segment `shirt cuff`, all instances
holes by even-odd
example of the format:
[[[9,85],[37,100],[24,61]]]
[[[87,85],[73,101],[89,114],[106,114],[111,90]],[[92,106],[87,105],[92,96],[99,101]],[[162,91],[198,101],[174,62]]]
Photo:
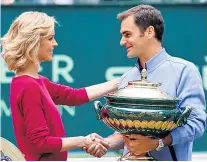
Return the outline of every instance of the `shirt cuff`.
[[[50,141],[50,145],[49,146],[50,148],[49,149],[53,148],[55,153],[56,151],[59,152],[62,148],[62,138],[58,137],[52,137]]]
[[[80,88],[82,92],[81,94],[84,102],[85,103],[90,101],[87,93],[86,88]]]

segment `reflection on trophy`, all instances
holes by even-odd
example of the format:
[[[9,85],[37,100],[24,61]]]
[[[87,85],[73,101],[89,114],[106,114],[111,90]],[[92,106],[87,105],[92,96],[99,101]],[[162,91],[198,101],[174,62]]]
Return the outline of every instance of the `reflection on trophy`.
[[[155,84],[147,81],[147,72],[144,68],[141,73],[141,80],[137,81],[133,81],[129,82],[127,87],[118,90],[105,96],[106,104],[102,105],[100,101],[95,101],[94,104],[95,110],[97,114],[97,119],[100,120],[102,119],[105,124],[109,127],[118,132],[122,134],[139,134],[147,136],[151,138],[163,138],[167,136],[169,132],[178,127],[182,125],[187,123],[187,119],[192,109],[190,106],[187,106],[183,109],[177,109],[177,104],[180,99],[173,98],[169,96],[158,88],[162,84]],[[156,160],[147,153],[143,155],[137,156],[130,152],[119,160]]]

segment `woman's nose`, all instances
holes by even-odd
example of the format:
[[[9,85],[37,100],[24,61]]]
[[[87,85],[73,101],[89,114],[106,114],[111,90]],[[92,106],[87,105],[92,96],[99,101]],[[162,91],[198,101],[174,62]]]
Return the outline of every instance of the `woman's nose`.
[[[58,46],[58,44],[56,40],[54,40],[54,44],[53,42],[54,46]]]

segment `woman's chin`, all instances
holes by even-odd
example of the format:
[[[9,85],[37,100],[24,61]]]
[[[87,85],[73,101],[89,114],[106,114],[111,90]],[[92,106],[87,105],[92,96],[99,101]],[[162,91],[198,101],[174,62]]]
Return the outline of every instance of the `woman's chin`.
[[[48,57],[46,61],[48,62],[52,61],[52,56]]]
[[[48,62],[52,61],[52,58],[48,58],[43,60],[44,62]]]

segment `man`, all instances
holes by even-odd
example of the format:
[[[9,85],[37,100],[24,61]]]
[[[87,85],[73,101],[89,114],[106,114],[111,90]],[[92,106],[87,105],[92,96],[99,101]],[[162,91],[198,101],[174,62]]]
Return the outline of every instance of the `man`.
[[[140,135],[133,134],[127,137],[117,133],[105,138],[110,144],[110,149],[122,149],[124,142],[126,146],[123,154],[128,153],[127,149],[135,155],[140,155],[146,152],[150,151],[150,153],[155,159],[168,161],[175,160],[183,161],[192,159],[192,155],[193,141],[204,134],[206,123],[206,116],[205,109],[206,107],[205,96],[200,75],[197,69],[193,63],[186,61],[182,59],[170,56],[162,46],[161,44],[164,31],[164,21],[160,11],[149,5],[139,5],[121,13],[116,17],[122,21],[120,30],[122,37],[120,43],[121,45],[126,47],[128,58],[138,57],[138,58],[134,67],[123,75],[119,83],[119,88],[125,87],[129,81],[136,80],[140,80],[140,73],[143,68],[147,69],[148,75],[148,80],[155,83],[162,83],[161,90],[167,93],[171,96],[181,99],[178,108],[181,109],[188,105],[192,106],[192,111],[188,119],[187,124],[177,128],[171,132],[168,136],[162,139],[153,139]],[[96,151],[95,147],[92,146],[87,149],[87,152],[93,155]]]

